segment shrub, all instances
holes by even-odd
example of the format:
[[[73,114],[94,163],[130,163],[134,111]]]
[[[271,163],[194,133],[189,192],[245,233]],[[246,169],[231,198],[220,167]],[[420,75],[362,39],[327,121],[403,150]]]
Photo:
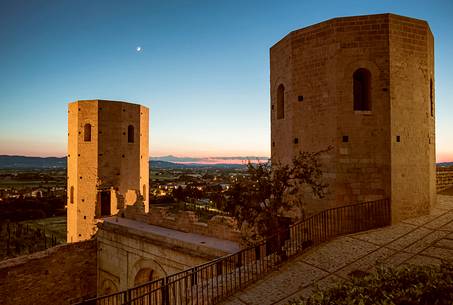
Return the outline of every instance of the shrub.
[[[361,277],[352,277],[350,280],[340,283],[335,287],[323,291],[318,289],[315,292],[311,297],[294,301],[288,304],[295,305],[325,305],[329,304],[348,305],[388,304],[403,305],[440,305],[453,304],[453,264],[450,262],[444,262],[439,266],[422,266],[408,265],[403,267],[393,268],[384,267],[381,265],[377,266],[377,272]]]

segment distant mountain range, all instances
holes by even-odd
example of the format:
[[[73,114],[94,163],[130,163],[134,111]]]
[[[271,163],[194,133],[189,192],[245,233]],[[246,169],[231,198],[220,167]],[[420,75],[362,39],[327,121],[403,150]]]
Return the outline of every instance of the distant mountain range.
[[[245,160],[266,162],[269,158],[265,157],[226,157],[204,158],[182,157],[176,157],[169,155],[171,156],[155,157],[150,158],[150,167],[160,169],[173,169],[196,168],[211,168],[226,169],[243,168],[247,165]],[[34,157],[20,156],[0,155],[0,169],[4,169],[49,168],[66,168],[66,157]],[[437,166],[453,166],[453,162],[443,162],[441,163],[437,163]]]
[[[66,157],[34,157],[20,156],[0,155],[0,169],[35,169],[66,168]],[[150,160],[150,167],[160,169],[173,169],[196,168],[212,168],[225,169],[244,168],[245,164],[212,163],[197,163],[198,158],[182,158],[186,160],[192,159],[192,163],[187,161],[183,164],[162,160]]]
[[[36,168],[66,168],[66,157],[32,157],[20,156],[0,155],[0,169],[13,169]]]
[[[252,162],[258,162],[256,161],[266,162],[270,157],[254,156],[245,156],[223,157],[206,157],[202,158],[188,157],[178,157],[171,155],[166,155],[168,156],[154,157],[149,158],[153,161],[162,161],[187,164],[187,163],[194,164],[230,164],[234,163],[239,164],[245,163],[249,160]]]

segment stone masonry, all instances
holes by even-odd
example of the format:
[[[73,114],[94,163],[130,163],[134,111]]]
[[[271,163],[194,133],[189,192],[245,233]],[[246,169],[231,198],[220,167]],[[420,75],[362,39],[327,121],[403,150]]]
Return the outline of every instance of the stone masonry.
[[[304,196],[309,213],[347,204],[390,197],[392,205],[392,222],[396,223],[407,218],[427,214],[436,201],[434,66],[434,38],[426,21],[391,14],[336,18],[292,32],[270,48],[271,126],[272,163],[290,163],[293,157],[301,151],[317,151],[333,147],[322,159],[325,180],[329,185],[329,192],[323,200],[314,199],[308,191]]]
[[[96,235],[98,244],[98,295],[105,295],[132,287],[142,283],[163,277],[238,251],[240,248],[237,242],[227,240],[209,236],[151,225],[145,222],[121,217],[115,216],[105,218]]]
[[[437,170],[436,180],[437,192],[440,192],[449,188],[453,186],[453,167],[438,167]]]
[[[102,217],[115,214],[126,205],[135,203],[141,193],[146,213],[148,211],[149,175],[149,154],[148,139],[149,119],[148,108],[143,106],[129,103],[99,100],[86,100],[70,103],[68,113],[68,200],[67,205],[68,233],[67,238],[68,242],[73,242],[88,239],[95,233],[97,220]]]
[[[243,290],[238,292],[223,303],[223,305],[286,305],[291,301],[300,297],[310,297],[317,287],[324,290],[350,278],[353,274],[368,272],[374,272],[377,264],[397,268],[406,264],[419,265],[439,265],[442,260],[452,260],[453,254],[453,188],[448,195],[441,195],[437,196],[438,204],[431,211],[430,215],[407,219],[398,224],[387,227],[340,237],[314,248],[307,252],[289,261],[259,281]]]
[[[5,305],[25,305],[32,304],[36,305],[59,304],[69,304],[70,300],[78,300],[83,297],[96,295],[96,281],[97,277],[96,272],[97,252],[95,240],[82,241],[84,242],[61,245],[39,252],[3,261],[0,264],[0,304]]]

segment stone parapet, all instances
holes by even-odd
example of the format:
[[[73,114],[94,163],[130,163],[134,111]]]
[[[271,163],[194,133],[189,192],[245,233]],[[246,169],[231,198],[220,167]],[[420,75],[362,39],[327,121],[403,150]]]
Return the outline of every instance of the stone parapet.
[[[453,166],[449,166],[451,167],[437,167],[436,176],[436,186],[437,192],[440,192],[451,187],[453,187]]]
[[[85,296],[96,296],[96,271],[97,249],[96,240],[88,240],[83,242],[61,245],[28,255],[17,257],[0,262],[0,304],[4,305],[37,304],[67,304],[72,300],[76,300]]]
[[[181,211],[175,214],[170,212],[168,207],[150,207],[150,213],[144,214],[137,206],[129,206],[124,210],[123,214],[125,218],[131,219],[158,226],[185,232],[198,234],[236,242],[240,242],[241,236],[240,231],[237,229],[235,220],[231,217],[218,215],[213,217],[205,223],[200,221],[197,215],[192,211]]]

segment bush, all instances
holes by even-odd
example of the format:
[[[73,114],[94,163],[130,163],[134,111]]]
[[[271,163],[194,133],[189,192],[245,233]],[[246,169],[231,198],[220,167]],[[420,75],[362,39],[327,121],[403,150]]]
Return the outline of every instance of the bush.
[[[450,262],[444,262],[439,266],[419,266],[409,265],[404,267],[392,268],[377,266],[377,272],[361,277],[353,277],[349,280],[341,283],[334,287],[321,292],[318,288],[310,298],[291,302],[290,305],[325,305],[330,304],[346,305],[355,304],[360,305],[377,304],[388,305],[392,304],[399,305],[440,305],[453,304],[453,264]]]

